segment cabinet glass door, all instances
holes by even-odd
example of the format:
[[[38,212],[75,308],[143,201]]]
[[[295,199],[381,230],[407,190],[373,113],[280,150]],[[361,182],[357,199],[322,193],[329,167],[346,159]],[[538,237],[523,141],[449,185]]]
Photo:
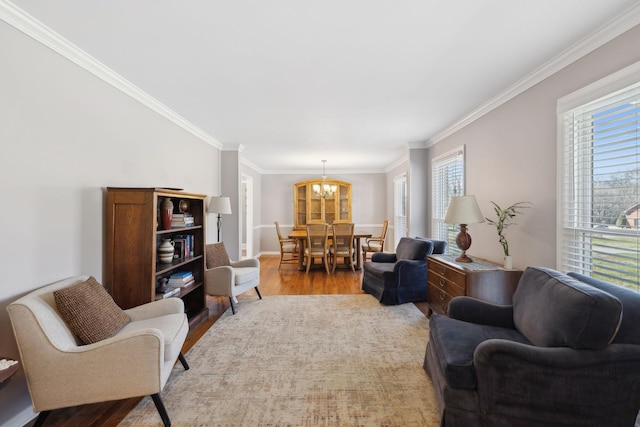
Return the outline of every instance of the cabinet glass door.
[[[296,214],[297,216],[296,221],[296,225],[305,225],[307,216],[307,186],[297,186],[295,196],[296,194]]]
[[[349,186],[345,185],[339,185],[339,195],[338,193],[339,201],[338,199],[339,219],[342,221],[348,221],[350,218],[350,203]]]

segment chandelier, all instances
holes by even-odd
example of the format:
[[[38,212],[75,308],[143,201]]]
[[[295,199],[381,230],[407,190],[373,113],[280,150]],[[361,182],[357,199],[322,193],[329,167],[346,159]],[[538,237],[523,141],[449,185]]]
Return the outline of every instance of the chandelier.
[[[337,190],[337,186],[334,184],[326,184],[326,164],[327,160],[322,160],[323,166],[322,184],[312,184],[312,190],[315,195],[324,198],[331,197],[335,194]]]

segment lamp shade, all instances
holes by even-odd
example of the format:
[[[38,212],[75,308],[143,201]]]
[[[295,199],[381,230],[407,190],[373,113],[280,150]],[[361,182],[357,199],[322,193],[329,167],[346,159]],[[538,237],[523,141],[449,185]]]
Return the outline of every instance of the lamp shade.
[[[212,196],[209,203],[208,208],[208,213],[228,214],[232,213],[230,201],[230,197],[218,196]]]
[[[458,196],[451,199],[444,221],[446,224],[468,224],[484,222],[485,220],[474,196]]]

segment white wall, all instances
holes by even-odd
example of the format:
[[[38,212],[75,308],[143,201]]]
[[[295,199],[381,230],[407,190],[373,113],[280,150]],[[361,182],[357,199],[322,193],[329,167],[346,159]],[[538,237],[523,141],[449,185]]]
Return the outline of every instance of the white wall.
[[[0,183],[2,198],[0,213],[0,260],[2,280],[0,287],[0,357],[19,358],[6,309],[7,304],[36,287],[73,275],[90,274],[101,280],[103,264],[104,188],[108,186],[177,187],[193,192],[211,194],[218,186],[219,151],[12,27],[0,21],[0,159]],[[0,388],[0,425],[22,425],[33,415],[24,377],[20,373]]]
[[[494,201],[500,205],[507,205],[520,201],[533,202],[533,208],[527,210],[525,214],[516,218],[517,225],[510,227],[506,232],[514,262],[514,267],[520,269],[535,265],[555,268],[556,250],[556,100],[561,97],[640,60],[640,25],[631,30],[579,60],[430,148],[426,166],[430,167],[431,159],[460,145],[466,145],[466,194],[475,195],[485,216],[495,217],[490,202]],[[484,224],[472,224],[469,228],[473,241],[469,254],[502,263],[503,254],[494,228]]]

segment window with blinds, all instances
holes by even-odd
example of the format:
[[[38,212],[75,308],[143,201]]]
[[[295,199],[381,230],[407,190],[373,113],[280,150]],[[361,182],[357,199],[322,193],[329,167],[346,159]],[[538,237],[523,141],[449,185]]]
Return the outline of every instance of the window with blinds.
[[[577,100],[565,99],[559,101],[558,113],[560,154],[561,164],[558,207],[559,211],[559,258],[560,268],[566,271],[574,271],[634,289],[639,291],[640,229],[640,72],[637,73],[637,83],[612,91],[612,82],[608,81],[609,94],[602,96],[598,87],[591,88],[598,97],[592,101],[584,102],[590,91],[583,91],[577,98],[583,105],[571,106]],[[623,81],[628,84],[628,72]]]
[[[431,160],[432,162],[432,235],[437,239],[448,241],[448,253],[458,254],[460,252],[455,243],[455,239],[459,231],[452,225],[446,224],[444,220],[451,198],[455,196],[460,196],[464,195],[464,145]]]
[[[395,242],[394,249],[398,244],[401,238],[407,236],[408,221],[407,220],[407,179],[405,174],[404,174],[394,179],[394,244]]]

